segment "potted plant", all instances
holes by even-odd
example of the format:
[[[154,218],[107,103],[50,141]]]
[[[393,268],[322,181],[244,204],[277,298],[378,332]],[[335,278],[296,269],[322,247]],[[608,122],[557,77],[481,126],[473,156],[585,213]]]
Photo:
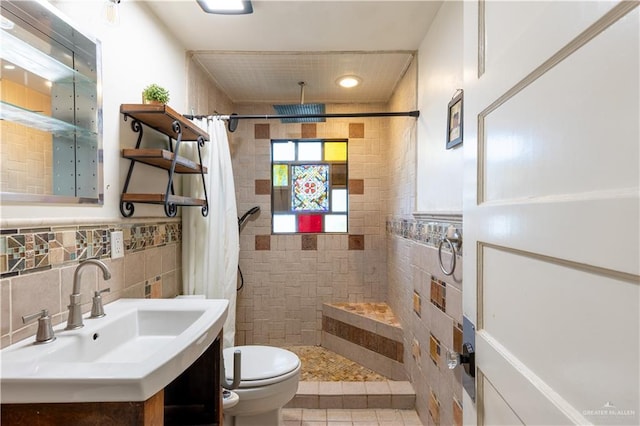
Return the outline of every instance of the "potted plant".
[[[169,91],[155,83],[151,84],[144,89],[142,95],[143,99],[143,103],[147,103],[167,104],[169,100]]]

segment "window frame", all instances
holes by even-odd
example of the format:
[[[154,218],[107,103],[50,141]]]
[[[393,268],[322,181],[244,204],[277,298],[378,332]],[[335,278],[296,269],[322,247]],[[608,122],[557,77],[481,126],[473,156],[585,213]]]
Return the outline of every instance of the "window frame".
[[[283,139],[270,139],[270,171],[271,231],[271,235],[305,235],[330,234],[341,235],[348,234],[349,222],[349,173],[348,138],[289,138]],[[293,195],[293,166],[303,166],[306,165],[329,165],[328,176],[328,204],[328,211],[302,210],[294,211],[291,204]],[[317,161],[305,160],[299,160],[299,143],[321,142],[321,160]],[[298,217],[306,215],[322,215],[322,230],[318,232],[302,232],[298,230]],[[325,161],[325,143],[332,142],[346,143],[346,159],[338,161]],[[295,232],[274,232],[274,219],[276,215],[293,215],[296,219]],[[294,142],[294,160],[286,161],[274,161],[274,144]],[[325,216],[329,215],[346,215],[346,228],[344,232],[325,232]],[[333,212],[333,198],[331,194],[334,189],[344,189],[346,193],[346,207],[344,212]],[[280,187],[274,185],[274,165],[287,165],[287,186]],[[287,212],[275,210],[276,198],[282,192],[276,188],[288,188],[288,208]],[[345,184],[334,187],[332,177],[333,167],[337,165],[344,165]]]

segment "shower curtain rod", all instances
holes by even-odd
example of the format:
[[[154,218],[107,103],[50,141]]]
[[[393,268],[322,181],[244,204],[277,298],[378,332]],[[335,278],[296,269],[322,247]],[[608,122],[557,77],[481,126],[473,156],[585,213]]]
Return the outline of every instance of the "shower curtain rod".
[[[354,113],[340,113],[318,114],[298,114],[266,115],[262,114],[248,115],[239,115],[235,113],[228,115],[217,114],[215,115],[184,115],[188,119],[217,119],[228,120],[228,128],[230,132],[234,132],[237,127],[237,121],[243,119],[292,119],[315,118],[347,118],[370,117],[419,117],[420,113],[418,110],[404,112],[376,112]]]

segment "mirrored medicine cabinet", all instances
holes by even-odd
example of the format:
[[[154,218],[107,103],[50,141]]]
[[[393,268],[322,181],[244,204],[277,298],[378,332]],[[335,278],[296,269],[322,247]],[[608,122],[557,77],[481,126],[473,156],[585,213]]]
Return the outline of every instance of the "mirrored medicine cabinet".
[[[4,203],[54,203],[75,204],[84,203],[103,204],[102,148],[102,116],[100,42],[74,28],[64,16],[47,2],[24,0],[15,1],[3,0],[0,4],[1,14],[0,21],[0,200]]]

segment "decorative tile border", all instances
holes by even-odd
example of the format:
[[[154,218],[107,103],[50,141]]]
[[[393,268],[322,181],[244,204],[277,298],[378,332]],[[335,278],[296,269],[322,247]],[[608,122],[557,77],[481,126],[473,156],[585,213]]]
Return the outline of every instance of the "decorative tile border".
[[[313,251],[317,250],[317,236],[316,234],[308,235],[307,234],[303,234],[301,240],[301,249],[304,250],[311,250]]]
[[[438,366],[440,358],[441,352],[441,346],[440,342],[434,335],[430,333],[429,351],[430,357],[433,362],[436,366]]]
[[[92,258],[107,258],[111,255],[110,235],[111,231],[122,230],[125,237],[125,253],[181,242],[181,223],[177,222],[170,223],[140,224],[103,225],[54,226],[50,227],[0,229],[0,278],[4,278],[44,270],[70,262]]]
[[[462,343],[463,339],[463,333],[462,324],[458,323],[455,323],[453,327],[453,349],[455,352],[462,353],[462,349],[463,345]]]
[[[421,298],[420,294],[416,291],[414,289],[413,296],[413,310],[415,314],[419,317],[421,317]]]
[[[404,344],[397,341],[346,323],[324,315],[322,317],[322,331],[326,332],[372,351],[403,364]]]
[[[431,275],[430,292],[430,300],[432,304],[442,311],[446,313],[446,283],[438,279]]]
[[[387,218],[386,223],[386,230],[388,234],[404,238],[433,247],[437,248],[441,240],[445,237],[450,226],[454,226],[459,234],[463,235],[462,223],[461,216],[452,214],[451,218],[443,217],[431,217],[427,216],[423,217],[417,217],[412,219],[400,218]],[[443,251],[450,252],[450,248],[448,244],[443,244]],[[461,251],[458,251],[456,255],[461,256]]]
[[[436,395],[433,390],[430,390],[428,406],[428,411],[434,424],[439,426],[440,422],[440,403]]]

